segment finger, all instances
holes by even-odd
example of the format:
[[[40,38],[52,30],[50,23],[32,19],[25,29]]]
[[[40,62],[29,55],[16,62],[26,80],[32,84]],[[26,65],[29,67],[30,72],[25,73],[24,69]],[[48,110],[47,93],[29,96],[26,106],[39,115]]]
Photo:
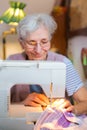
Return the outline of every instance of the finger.
[[[73,113],[74,109],[74,106],[72,105],[66,109],[68,112],[72,111]]]
[[[42,101],[47,105],[49,104],[49,100],[48,97],[47,97],[43,94],[38,94],[38,98]]]
[[[58,108],[64,103],[64,99],[59,99],[55,100],[52,104],[52,106]]]
[[[71,105],[70,101],[68,100],[64,100],[64,102],[59,106],[62,108],[66,108],[66,109],[70,107]]]
[[[26,102],[28,101],[25,101],[24,104],[26,106],[38,107],[41,107],[41,105],[36,102],[34,102],[30,100],[31,101]]]
[[[39,96],[41,95],[38,96],[33,99],[33,102],[37,102],[36,103],[41,105],[42,106],[47,106],[47,104],[42,100],[41,100]]]
[[[45,106],[46,108],[48,101],[48,100],[46,96],[42,94],[33,93],[29,95],[28,96],[24,101],[25,106],[26,105],[33,106]]]
[[[38,107],[41,106],[38,102],[35,102],[33,96],[34,98],[33,94],[31,95],[29,95],[22,103],[26,106]]]

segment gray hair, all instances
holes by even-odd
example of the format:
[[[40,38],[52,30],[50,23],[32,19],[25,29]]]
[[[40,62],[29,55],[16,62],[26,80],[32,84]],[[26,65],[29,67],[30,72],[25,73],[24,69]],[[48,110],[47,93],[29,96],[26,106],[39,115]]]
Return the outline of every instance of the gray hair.
[[[52,35],[55,31],[57,27],[57,25],[55,21],[52,16],[48,15],[50,14],[39,13],[37,14],[32,14],[25,16],[25,18],[19,22],[19,24],[17,28],[18,37],[21,38],[25,39],[27,36],[27,32],[28,34],[36,30],[42,25],[43,25],[48,29],[50,38],[51,38]]]

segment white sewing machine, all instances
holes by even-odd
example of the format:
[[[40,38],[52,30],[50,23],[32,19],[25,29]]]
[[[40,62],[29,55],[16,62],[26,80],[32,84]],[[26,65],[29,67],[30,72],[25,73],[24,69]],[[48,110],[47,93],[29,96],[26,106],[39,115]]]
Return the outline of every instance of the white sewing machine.
[[[13,105],[10,101],[10,89],[13,85],[18,84],[40,84],[42,87],[47,96],[50,97],[50,86],[51,82],[53,84],[52,93],[52,98],[59,97],[64,97],[65,95],[65,91],[66,73],[66,68],[65,64],[61,62],[43,61],[6,61],[0,60],[0,130],[33,130],[34,126],[34,123],[32,122],[36,121],[43,110],[39,107],[40,108],[29,107],[23,106],[25,105],[15,104]]]

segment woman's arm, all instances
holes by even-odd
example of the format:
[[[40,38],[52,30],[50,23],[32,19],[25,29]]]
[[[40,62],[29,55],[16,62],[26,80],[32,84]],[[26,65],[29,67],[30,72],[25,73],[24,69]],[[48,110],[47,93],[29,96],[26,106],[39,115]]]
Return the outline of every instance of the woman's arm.
[[[74,93],[73,97],[76,103],[75,103],[73,112],[77,115],[83,114],[87,114],[87,88],[85,87],[81,87],[78,91]]]

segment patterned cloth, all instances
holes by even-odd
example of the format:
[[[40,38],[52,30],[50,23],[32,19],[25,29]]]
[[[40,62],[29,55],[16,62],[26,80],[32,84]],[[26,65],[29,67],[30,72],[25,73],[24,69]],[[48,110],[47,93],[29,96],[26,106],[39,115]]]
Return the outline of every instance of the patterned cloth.
[[[55,108],[49,107],[41,114],[41,115],[39,119],[37,120],[34,130],[87,130],[87,117],[84,115],[76,117],[72,112],[68,112],[64,109],[57,109],[54,107]]]

